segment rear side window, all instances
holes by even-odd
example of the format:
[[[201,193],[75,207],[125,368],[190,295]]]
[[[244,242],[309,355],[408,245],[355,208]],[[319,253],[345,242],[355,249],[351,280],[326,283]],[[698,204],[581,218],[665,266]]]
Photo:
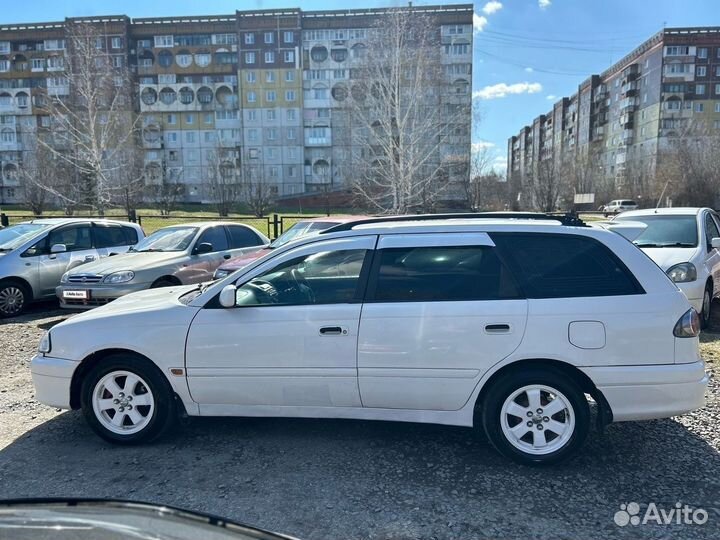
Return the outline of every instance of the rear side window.
[[[230,238],[230,249],[243,248],[261,245],[264,243],[257,234],[248,228],[240,226],[228,226],[227,228]]]
[[[625,266],[606,246],[591,238],[571,235],[496,233],[490,235],[498,247],[517,278],[523,291],[528,298],[556,298],[608,296],[642,294],[644,292],[638,282]]]
[[[464,301],[512,299],[520,297],[519,291],[507,269],[501,263],[494,248],[483,246],[444,247],[391,248],[378,251],[373,266],[368,292],[368,300],[378,302]]]
[[[103,248],[130,245],[137,243],[137,234],[135,230],[129,227],[115,226],[98,226],[94,227],[95,243],[96,248]]]

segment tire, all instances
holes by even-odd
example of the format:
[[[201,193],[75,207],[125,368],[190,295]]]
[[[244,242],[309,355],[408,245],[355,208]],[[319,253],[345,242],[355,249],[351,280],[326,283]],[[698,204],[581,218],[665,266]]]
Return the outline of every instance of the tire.
[[[162,278],[154,282],[151,286],[151,288],[160,288],[169,287],[177,285],[177,283],[168,279],[164,279]]]
[[[573,379],[555,369],[538,367],[504,375],[494,382],[483,400],[480,411],[483,428],[492,445],[503,455],[523,465],[549,465],[565,460],[577,451],[583,444],[589,431],[590,415],[588,403],[582,390]],[[552,405],[552,411],[543,410]],[[547,400],[554,395],[554,399]]]
[[[32,295],[27,286],[20,282],[12,280],[7,280],[0,283],[0,318],[7,318],[21,315],[26,309],[32,299]]]
[[[127,445],[149,442],[161,436],[171,427],[175,419],[175,408],[174,395],[169,383],[158,369],[147,360],[129,355],[113,355],[103,359],[92,368],[82,381],[81,392],[81,408],[86,420],[95,433],[105,440],[116,444]]]
[[[707,283],[705,289],[703,299],[702,310],[700,314],[701,322],[701,329],[707,329],[710,325],[712,314],[713,286],[709,283]]]

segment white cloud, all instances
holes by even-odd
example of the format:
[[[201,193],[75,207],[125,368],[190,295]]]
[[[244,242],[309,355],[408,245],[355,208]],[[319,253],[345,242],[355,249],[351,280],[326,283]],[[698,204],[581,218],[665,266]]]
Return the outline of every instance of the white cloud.
[[[507,95],[520,94],[533,94],[542,91],[542,85],[538,83],[522,82],[512,84],[500,83],[485,87],[477,91],[473,92],[473,98],[484,99],[494,99],[506,97]]]
[[[551,0],[538,0],[538,4],[541,9],[544,9],[550,6],[551,4]]]
[[[481,150],[494,148],[496,146],[495,143],[488,141],[480,141],[472,143],[472,153],[477,152]]]
[[[496,0],[491,0],[486,3],[482,9],[483,13],[487,15],[491,15],[499,10],[503,7],[502,3]]]
[[[497,156],[492,162],[491,164],[494,169],[499,172],[504,172],[507,168],[507,157],[505,156]]]
[[[531,67],[527,67],[523,69],[525,70],[523,71],[530,73],[534,72],[534,69]]]
[[[475,12],[473,15],[473,26],[474,32],[481,32],[484,28],[488,21],[486,17],[477,15]]]
[[[548,100],[554,100],[558,97],[550,93],[550,95],[547,95],[546,98]]]

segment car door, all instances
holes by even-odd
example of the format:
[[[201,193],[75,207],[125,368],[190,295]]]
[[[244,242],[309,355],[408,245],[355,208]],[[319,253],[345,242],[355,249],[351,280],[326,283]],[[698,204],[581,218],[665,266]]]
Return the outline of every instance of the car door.
[[[268,242],[248,226],[239,225],[226,225],[226,229],[228,234],[230,253],[231,257],[224,256],[225,259],[236,257],[252,252],[256,251],[268,243]]]
[[[527,317],[527,301],[522,298],[510,274],[498,258],[492,241],[486,233],[442,233],[380,236],[369,279],[360,325],[358,348],[358,380],[363,407],[435,410],[457,410],[465,404],[483,373],[514,351],[521,342]]]
[[[360,400],[357,383],[357,342],[363,284],[371,251],[377,238],[370,235],[339,240],[318,241],[275,256],[238,279],[238,308],[220,308],[211,303],[198,313],[189,330],[186,347],[186,365],[188,386],[194,400],[201,404],[201,414],[216,414],[222,411],[211,406],[360,407]]]
[[[199,234],[190,250],[187,262],[183,263],[182,267],[177,274],[182,283],[188,284],[211,280],[215,269],[225,261],[232,257],[229,250],[229,244],[227,234],[224,226],[220,224],[208,227]],[[199,252],[199,246],[205,243],[212,244],[212,251],[205,253]]]
[[[102,258],[114,254],[123,253],[138,242],[138,238],[137,231],[131,227],[122,226],[121,224],[95,223],[93,225],[94,245],[98,253],[98,256]]]
[[[90,222],[61,226],[49,232],[42,246],[38,246],[38,260],[39,281],[43,296],[54,295],[55,289],[64,273],[73,268],[82,264],[96,260],[98,256],[97,250],[93,247],[92,226]],[[59,244],[65,245],[66,251],[58,253],[51,253],[52,246]]]
[[[713,248],[711,243],[712,239],[720,237],[720,229],[716,220],[718,216],[714,216],[711,212],[706,212],[704,218],[704,228],[705,256],[706,256],[705,263],[708,272],[713,278],[713,282],[714,288],[713,295],[716,296],[720,293],[720,250]]]

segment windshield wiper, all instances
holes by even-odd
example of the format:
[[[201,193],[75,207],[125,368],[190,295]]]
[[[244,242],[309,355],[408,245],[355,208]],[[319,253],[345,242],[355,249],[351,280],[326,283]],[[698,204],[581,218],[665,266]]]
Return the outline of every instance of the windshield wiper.
[[[635,245],[638,247],[642,248],[645,247],[662,247],[658,244],[654,243],[636,243]]]
[[[0,252],[9,252],[13,250],[13,248],[0,247]]]
[[[655,247],[659,248],[674,247],[696,247],[695,244],[679,242],[673,243],[637,243],[636,246],[641,248],[644,247]]]
[[[153,248],[145,248],[147,249],[137,250],[135,251],[142,252],[161,252],[165,251],[163,249]]]

